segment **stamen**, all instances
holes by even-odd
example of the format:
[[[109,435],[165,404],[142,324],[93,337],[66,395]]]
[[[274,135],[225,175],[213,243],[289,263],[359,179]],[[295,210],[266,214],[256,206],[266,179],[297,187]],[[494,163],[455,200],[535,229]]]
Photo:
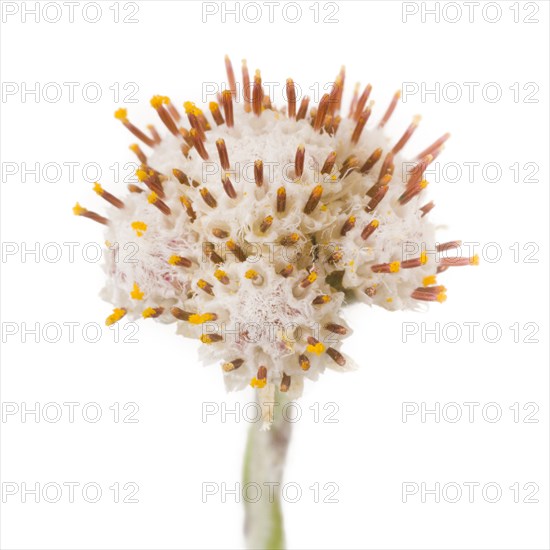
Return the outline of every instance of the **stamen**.
[[[345,159],[340,170],[340,177],[343,178],[353,171],[358,167],[359,163],[357,156],[352,154]]]
[[[208,152],[207,152],[203,142],[201,139],[199,134],[195,128],[190,129],[190,135],[193,140],[193,145],[203,160],[208,160],[209,158]]]
[[[222,95],[221,102],[223,107],[226,121],[228,127],[232,128],[234,124],[233,111],[232,93],[228,90],[223,90]]]
[[[141,149],[138,144],[131,144],[129,147],[132,152],[137,156],[139,161],[143,164],[147,164],[147,158],[146,156]]]
[[[397,103],[401,96],[401,92],[399,89],[394,95],[390,104],[386,112],[380,122],[378,126],[379,128],[383,128],[390,118],[394,111],[396,107]]]
[[[423,180],[413,186],[407,188],[403,194],[398,199],[399,203],[403,205],[406,204],[422,191],[428,184],[427,180]]]
[[[422,174],[424,173],[428,166],[434,159],[433,155],[428,154],[410,171],[406,186],[409,188],[415,187],[422,178]]]
[[[215,244],[207,242],[203,244],[203,250],[205,254],[214,264],[218,265],[224,263],[224,259],[215,251]]]
[[[295,159],[295,174],[296,178],[300,178],[303,173],[305,154],[305,149],[303,145],[299,145],[296,152]]]
[[[142,316],[144,319],[151,318],[157,318],[164,312],[164,308],[162,307],[155,307],[157,308],[148,307],[142,312]]]
[[[291,377],[285,373],[283,371],[283,375],[280,386],[280,391],[284,393],[285,393],[289,390],[291,382]]]
[[[299,234],[297,233],[293,233],[288,235],[281,238],[280,243],[281,245],[286,247],[294,245],[299,239]]]
[[[95,182],[93,189],[96,193],[108,202],[121,210],[124,206],[124,203],[122,201],[103,189],[101,185],[97,182]]]
[[[298,121],[306,118],[310,99],[308,96],[304,96],[301,102],[300,107],[296,116],[296,120]]]
[[[189,217],[191,221],[191,223],[193,223],[197,216],[192,206],[192,202],[189,198],[184,195],[180,195],[180,201],[185,209],[186,209],[186,212]]]
[[[153,107],[157,112],[161,120],[167,128],[173,135],[178,136],[179,132],[178,128],[167,109],[163,106],[170,102],[169,98],[166,96],[155,95],[157,96],[153,96],[150,102]]]
[[[271,216],[266,216],[262,221],[261,225],[260,226],[260,232],[265,233],[271,226],[273,221],[273,217]]]
[[[426,288],[420,287],[414,290],[411,296],[414,299],[422,301],[436,301],[442,303],[447,299],[446,293],[446,288],[443,286],[435,286]]]
[[[331,297],[328,295],[318,295],[312,302],[313,305],[322,305],[327,303],[331,301]]]
[[[340,250],[336,250],[327,258],[327,262],[333,265],[337,264],[343,257],[344,255],[342,251]]]
[[[214,273],[214,275],[222,284],[227,285],[231,282],[225,271],[220,269],[217,269]]]
[[[318,340],[312,336],[308,336],[307,339],[308,344],[306,348],[306,350],[312,353],[319,355],[324,351],[325,351],[325,346]]]
[[[167,204],[162,201],[155,192],[151,192],[148,197],[148,201],[151,205],[152,204],[158,208],[163,214],[167,215],[171,215],[171,211]]]
[[[393,174],[394,168],[393,160],[394,156],[391,150],[386,156],[383,163],[379,174],[378,181],[379,182],[388,174]]]
[[[334,323],[329,323],[325,325],[325,329],[333,333],[341,335],[346,335],[348,331],[346,327],[342,325]]]
[[[393,148],[392,151],[393,154],[397,154],[405,145],[413,134],[418,126],[421,118],[420,116],[415,116],[412,122],[403,135]]]
[[[214,334],[204,334],[199,337],[200,341],[205,344],[210,344],[219,342],[223,340],[223,336],[222,335],[213,333]]]
[[[197,282],[197,286],[202,290],[208,294],[212,296],[214,296],[213,287],[212,285],[203,279],[199,279]]]
[[[277,199],[276,203],[277,211],[278,213],[282,213],[285,211],[286,207],[286,190],[284,187],[280,187],[277,191]]]
[[[382,200],[386,194],[390,186],[386,184],[382,184],[378,189],[375,194],[371,199],[367,206],[365,207],[365,211],[368,213],[372,212],[378,205]]]
[[[130,192],[135,193],[143,193],[144,191],[143,189],[136,185],[132,184],[128,184],[128,186],[127,187]]]
[[[298,359],[299,361],[299,365],[303,371],[305,371],[309,370],[310,366],[310,362],[308,358],[305,354],[301,354]]]
[[[261,187],[263,184],[263,161],[258,159],[254,163],[254,174],[255,182],[258,187]]]
[[[335,349],[331,347],[328,347],[326,351],[327,355],[329,355],[339,366],[343,366],[347,363],[344,357],[340,352]]]
[[[244,363],[244,359],[238,358],[229,362],[223,363],[222,367],[225,372],[230,372],[235,370],[242,366]]]
[[[348,119],[354,117],[354,115],[358,99],[358,96],[360,85],[358,81],[355,85],[348,115]]]
[[[351,138],[351,142],[355,144],[358,143],[359,139],[364,128],[371,114],[371,108],[367,106],[367,109],[361,114],[357,120],[357,123]]]
[[[262,107],[264,95],[262,86],[261,81],[260,71],[256,71],[254,79],[254,83],[252,93],[252,108],[253,112],[256,116],[260,116],[262,111]]]
[[[294,269],[293,265],[291,264],[287,264],[279,273],[282,277],[286,278],[291,275]]]
[[[169,100],[167,104],[167,108],[170,114],[175,121],[178,122],[181,120],[181,116],[179,112],[175,106],[174,106],[170,100]]]
[[[188,186],[190,186],[190,182],[188,176],[182,171],[178,169],[174,168],[172,171],[173,174],[179,182],[181,184]]]
[[[296,118],[296,93],[295,86],[293,81],[290,77],[286,82],[286,92],[288,104],[288,114],[289,118]]]
[[[223,124],[224,123],[224,119],[220,111],[219,106],[217,102],[210,102],[209,104],[209,108],[211,113],[214,120],[218,126]]]
[[[248,69],[245,58],[242,61],[242,67],[243,89],[243,93],[244,109],[248,114],[251,110],[251,93],[250,78]]]
[[[235,256],[239,262],[243,262],[246,261],[246,255],[240,246],[236,244],[233,240],[228,240],[226,243],[228,250],[235,254]]]
[[[302,288],[306,288],[308,287],[316,281],[318,276],[316,271],[313,270],[301,281],[300,286]]]
[[[367,296],[372,297],[373,297],[376,295],[376,291],[377,292],[375,287],[371,286],[372,287],[367,287],[364,291]]]
[[[191,267],[192,263],[190,259],[177,255],[172,255],[168,260],[168,264],[175,266],[180,266],[188,268]]]
[[[161,182],[157,175],[151,170],[147,171],[143,167],[135,171],[140,182],[144,183],[151,191],[156,193],[159,197],[164,198],[165,196]]]
[[[422,213],[421,217],[423,217],[427,214],[435,207],[435,203],[432,201],[431,201],[419,209],[423,212]]]
[[[447,141],[450,137],[450,133],[446,133],[438,139],[431,145],[419,154],[416,159],[420,160],[428,155],[432,155],[441,148],[441,145]]]
[[[479,257],[477,254],[471,257],[444,257],[440,259],[440,266],[445,267],[452,267],[473,265],[475,266],[479,265]]]
[[[379,221],[377,220],[372,220],[363,230],[361,234],[361,238],[366,241],[374,232],[378,227],[379,225]]]
[[[370,95],[372,89],[372,85],[368,84],[362,94],[357,103],[353,117],[356,122],[363,112],[364,109]]]
[[[303,210],[304,214],[310,214],[314,211],[318,204],[321,198],[323,191],[322,185],[317,185],[313,189]]]
[[[225,141],[221,138],[216,141],[216,145],[218,152],[222,169],[225,170],[229,170],[230,166],[227,149]]]
[[[403,269],[420,267],[421,266],[426,264],[427,262],[427,254],[426,252],[422,252],[420,257],[403,261],[402,263],[401,261],[401,266]]]
[[[161,141],[161,137],[160,135],[153,124],[149,124],[146,126],[149,131],[151,134],[155,143],[155,144],[159,144]]]
[[[436,248],[437,252],[443,252],[452,249],[458,248],[462,245],[462,241],[451,241],[444,243],[438,244]]]
[[[124,317],[128,311],[124,308],[113,308],[113,313],[106,318],[105,322],[106,326],[110,326],[114,324]]]
[[[339,99],[341,96],[341,92],[343,88],[343,81],[342,74],[339,74],[336,78],[334,82],[330,93],[328,107],[328,114],[333,115],[339,108]]]
[[[264,366],[260,366],[257,372],[256,377],[251,380],[250,385],[254,388],[260,389],[266,386],[267,380],[267,368]]]
[[[228,237],[229,236],[229,232],[220,228],[213,228],[212,231],[213,235],[218,238],[220,239],[224,239]]]
[[[124,126],[136,137],[144,143],[150,147],[154,147],[155,141],[148,136],[142,131],[135,126],[128,120],[127,115],[127,110],[123,108],[117,110],[114,114],[115,118],[121,121]]]
[[[222,185],[225,191],[229,198],[234,199],[238,198],[235,189],[228,176],[227,175],[222,178]]]
[[[313,123],[313,127],[314,131],[319,131],[324,123],[324,120],[328,110],[330,98],[330,94],[324,94],[322,97],[318,106],[316,115]]]
[[[236,94],[236,84],[235,77],[233,69],[232,64],[228,55],[225,55],[225,65],[228,81],[229,88],[233,96],[237,95]]]
[[[427,287],[431,285],[435,285],[436,283],[436,276],[434,275],[430,275],[423,278],[422,283],[424,287]]]
[[[393,262],[378,264],[371,266],[371,270],[376,273],[394,273],[399,272],[400,268],[400,261],[395,261]]]
[[[381,148],[377,148],[369,157],[361,168],[360,171],[361,174],[368,174],[373,167],[379,160],[383,152]]]
[[[108,225],[108,219],[92,211],[90,211],[83,207],[77,202],[73,208],[74,215],[81,216],[91,219],[101,224]]]
[[[204,187],[199,190],[201,196],[206,204],[212,208],[216,208],[217,206],[217,202],[215,198],[212,195],[207,188]]]
[[[327,157],[325,161],[321,170],[321,174],[329,174],[331,173],[334,166],[336,160],[337,154],[334,150]]]
[[[342,227],[340,233],[341,236],[345,236],[349,231],[355,227],[356,220],[356,216],[350,216],[346,221]]]

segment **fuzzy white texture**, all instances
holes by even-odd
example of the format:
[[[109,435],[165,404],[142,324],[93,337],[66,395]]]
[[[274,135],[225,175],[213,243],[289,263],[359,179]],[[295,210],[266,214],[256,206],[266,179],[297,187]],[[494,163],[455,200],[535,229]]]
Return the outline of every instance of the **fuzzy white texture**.
[[[200,325],[177,320],[177,333],[197,339],[205,332],[220,332],[224,341],[201,345],[201,356],[205,362],[245,359],[241,367],[223,374],[229,390],[240,389],[251,383],[260,365],[267,366],[267,385],[260,393],[269,396],[285,374],[292,377],[288,395],[291,399],[300,396],[305,378],[316,380],[326,367],[344,371],[354,364],[348,357],[341,367],[326,352],[326,348],[340,349],[342,337],[323,328],[330,322],[349,328],[341,316],[344,304],[352,299],[394,310],[419,307],[411,295],[427,275],[436,274],[435,260],[429,258],[425,265],[392,273],[374,273],[372,265],[402,260],[405,242],[432,250],[435,246],[434,227],[418,208],[427,201],[417,196],[403,206],[397,200],[406,188],[401,154],[394,158],[395,171],[386,196],[371,214],[364,210],[371,198],[365,194],[377,181],[381,160],[367,176],[354,170],[342,179],[338,174],[343,160],[354,153],[362,163],[378,146],[387,152],[393,144],[379,128],[367,126],[356,145],[350,139],[356,122],[343,117],[336,135],[314,131],[309,119],[297,121],[276,110],[264,110],[259,117],[247,112],[237,103],[233,128],[211,122],[205,145],[211,159],[204,162],[193,147],[186,159],[180,149],[183,141],[167,133],[149,156],[148,165],[166,176],[163,186],[172,215],[166,216],[147,200],[147,193],[130,193],[123,199],[125,208],[109,207],[106,240],[118,244],[118,259],[112,253],[106,265],[107,283],[101,295],[115,306],[126,309],[130,318],[139,318],[146,307],[164,307],[160,321],[175,322],[169,308],[176,306],[191,313],[216,313],[218,320]],[[226,261],[217,267],[203,252],[205,241],[221,247],[227,239],[216,239],[211,232],[215,228],[223,229],[250,257],[240,263],[233,254],[220,248]],[[230,162],[229,176],[238,198],[230,199],[221,186],[222,171],[216,147],[218,138],[224,138]],[[318,183],[324,187],[321,201],[310,215],[302,212],[311,192]],[[298,145],[306,147],[303,177],[295,178],[294,161]],[[258,158],[264,161],[264,183],[261,188],[254,183],[253,164]],[[174,167],[183,171],[189,178],[201,183],[200,187],[184,186],[171,174]],[[332,174],[320,175],[320,169],[328,155],[335,150],[338,156]],[[328,273],[344,270],[341,292],[326,282]],[[276,212],[277,189],[284,185],[287,195],[285,213]],[[193,260],[191,268],[169,265],[168,260],[173,253]],[[180,201],[181,194],[191,200],[197,215],[192,223]],[[215,209],[206,204],[198,192],[205,186],[219,203]],[[366,241],[361,238],[362,229],[375,218],[379,226]],[[280,246],[281,237],[297,232],[299,239],[295,247]],[[314,267],[318,278],[306,289],[299,284]],[[342,224],[352,215],[356,217],[355,227],[341,237]],[[307,336],[313,336],[323,344],[324,351],[308,349]],[[139,238],[130,224],[135,221],[147,223],[147,230]],[[196,285],[200,278],[212,284],[214,296],[210,296]],[[272,226],[263,234],[258,228],[265,216],[273,216]],[[213,274],[218,267],[224,270],[230,282],[223,285]],[[335,264],[327,262],[328,255],[339,248],[344,256]],[[136,282],[144,295],[141,301],[129,296]],[[310,368],[303,371],[298,360],[301,353],[309,358]],[[295,266],[291,275],[285,278],[278,273],[289,263]],[[261,284],[244,276],[252,268],[260,275]],[[313,306],[314,297],[327,294],[331,301]],[[377,290],[372,297],[364,291],[369,287]]]

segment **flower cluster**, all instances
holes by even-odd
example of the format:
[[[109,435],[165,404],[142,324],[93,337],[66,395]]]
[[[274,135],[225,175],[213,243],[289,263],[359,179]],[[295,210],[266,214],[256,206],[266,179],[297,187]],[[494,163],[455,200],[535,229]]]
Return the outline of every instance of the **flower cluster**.
[[[133,262],[120,262],[112,245],[106,265],[107,283],[102,296],[116,307],[106,322],[110,325],[125,316],[177,321],[178,333],[200,340],[205,361],[220,360],[228,388],[236,390],[252,384],[266,401],[277,387],[292,398],[300,395],[305,378],[316,379],[327,367],[344,370],[353,362],[340,351],[342,340],[351,333],[340,313],[345,302],[359,301],[393,310],[415,307],[420,302],[445,301],[445,288],[436,282],[436,275],[451,265],[475,264],[478,258],[437,259],[435,253],[460,246],[460,242],[437,244],[433,225],[426,216],[434,205],[421,200],[427,183],[422,174],[443,148],[447,133],[417,156],[413,165],[406,163],[400,152],[418,127],[418,116],[395,143],[385,136],[384,129],[400,98],[397,92],[382,117],[371,125],[370,84],[360,94],[357,86],[347,116],[341,112],[345,77],[343,69],[315,108],[306,96],[298,103],[293,80],[286,81],[287,104],[279,109],[264,92],[259,71],[251,81],[245,62],[242,75],[243,92],[239,102],[232,64],[226,57],[228,86],[205,113],[193,103],[184,103],[184,116],[166,96],[156,96],[150,101],[167,131],[162,137],[152,125],[146,132],[133,125],[122,108],[114,116],[151,151],[146,155],[137,143],[130,146],[140,161],[139,185],[131,185],[123,201],[96,184],[93,190],[111,205],[106,218],[77,204],[73,212],[106,225],[107,246],[116,243],[117,249],[137,243]]]

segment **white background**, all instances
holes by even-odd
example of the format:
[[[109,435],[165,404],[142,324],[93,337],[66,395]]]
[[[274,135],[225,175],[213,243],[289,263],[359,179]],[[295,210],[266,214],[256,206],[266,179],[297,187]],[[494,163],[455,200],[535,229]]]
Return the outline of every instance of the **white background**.
[[[117,195],[125,186],[108,167],[136,160],[127,147],[134,140],[111,115],[115,107],[126,106],[135,123],[157,122],[148,101],[152,94],[167,94],[177,103],[200,100],[203,82],[225,82],[223,55],[229,53],[237,71],[244,56],[251,70],[261,67],[264,80],[284,82],[291,75],[303,88],[332,81],[342,64],[347,65],[347,99],[355,81],[372,82],[376,116],[380,117],[394,91],[407,82],[430,87],[457,82],[464,96],[453,103],[455,87],[444,97],[413,95],[397,109],[387,129],[397,139],[414,114],[423,114],[422,125],[404,152],[414,156],[447,130],[452,133],[440,163],[459,163],[464,173],[459,182],[432,181],[428,192],[437,205],[430,215],[441,226],[440,241],[456,239],[479,243],[480,267],[450,270],[439,278],[448,289],[449,300],[422,313],[384,311],[355,305],[346,314],[356,333],[346,341],[345,351],[359,362],[359,371],[343,375],[329,373],[306,388],[289,455],[285,481],[301,484],[301,501],[284,505],[289,548],[480,549],[548,549],[548,65],[548,2],[492,2],[493,7],[474,6],[473,22],[464,3],[457,23],[455,8],[440,3],[440,22],[431,14],[422,20],[421,8],[434,9],[435,3],[337,2],[336,24],[321,22],[333,9],[319,2],[321,21],[316,24],[310,2],[301,2],[302,16],[296,24],[284,20],[282,1],[270,23],[267,8],[257,24],[218,13],[203,21],[200,1],[138,1],[137,23],[114,23],[113,2],[100,2],[103,14],[97,23],[84,22],[80,3],[71,24],[67,6],[59,23],[7,14],[1,28],[1,79],[19,86],[15,95],[2,94],[2,241],[21,248],[78,242],[73,263],[65,246],[58,262],[19,253],[2,257],[2,401],[29,407],[50,402],[99,403],[104,414],[98,423],[85,422],[79,407],[73,424],[66,413],[54,424],[19,415],[2,417],[2,483],[98,483],[104,491],[99,503],[85,503],[78,488],[72,504],[65,492],[60,502],[21,502],[20,492],[2,505],[1,547],[8,549],[136,549],[241,548],[243,511],[230,494],[224,504],[219,494],[202,503],[202,483],[238,483],[248,422],[215,415],[202,422],[203,402],[241,406],[253,400],[252,391],[227,396],[218,367],[201,368],[196,359],[198,344],[173,335],[173,327],[140,321],[134,343],[121,342],[130,332],[121,325],[118,344],[114,332],[104,328],[99,343],[86,343],[81,327],[87,323],[101,323],[112,308],[96,296],[104,281],[100,264],[84,260],[82,245],[102,242],[101,226],[71,215],[75,201],[100,212],[103,205],[83,176],[83,165],[95,161],[102,169],[101,183]],[[473,423],[468,421],[466,407],[459,422],[421,420],[419,413],[402,422],[402,403],[478,402]],[[73,343],[66,328],[57,343],[5,334],[6,323],[57,323],[78,322]],[[402,502],[402,483],[459,483],[465,491],[457,504],[415,494]],[[415,335],[402,342],[402,323],[458,323],[464,332],[457,343]],[[21,175],[22,163],[36,164],[77,162],[73,179],[66,167],[56,183]],[[35,87],[57,82],[65,90],[58,102],[21,94],[21,86]],[[114,503],[110,485],[136,482],[139,503]],[[337,503],[315,503],[310,485],[338,483]],[[112,404],[138,403],[137,423],[113,422]],[[519,483],[522,502],[527,482],[538,485],[537,503],[515,503],[510,486]],[[480,489],[490,481],[502,487],[502,499],[489,504]],[[102,91],[101,101],[87,102],[80,92],[86,83],[97,83]],[[497,323],[503,332],[500,341],[491,344],[480,330],[486,323]],[[484,420],[481,407],[492,401],[503,410],[500,422]],[[520,182],[514,182],[513,164],[536,163],[535,182],[525,181],[531,170],[520,169]],[[487,181],[480,167],[496,162],[503,172],[498,182]],[[490,103],[481,92],[490,81],[502,89],[502,99]],[[313,404],[319,403],[322,420],[337,404],[336,423],[314,422]],[[524,423],[524,403],[536,403],[538,423]],[[125,84],[134,82],[137,104],[122,105]],[[526,343],[525,323],[538,324],[537,343]],[[535,263],[526,263],[525,243],[536,243]],[[479,483],[472,503],[463,482]],[[465,323],[481,323],[470,343]],[[489,242],[503,250],[501,260],[491,263],[496,247],[482,249]],[[79,82],[72,103],[65,82]],[[470,182],[464,163],[479,163]],[[470,102],[465,82],[479,83]],[[519,402],[520,423],[508,407]],[[536,85],[535,102],[524,102],[529,91]],[[520,323],[519,342],[514,342],[513,323]],[[514,262],[513,243],[519,243],[520,261]],[[120,2],[120,19],[133,10]],[[417,10],[403,22],[403,9]],[[509,87],[519,82],[519,98]],[[116,82],[122,95],[113,97]]]

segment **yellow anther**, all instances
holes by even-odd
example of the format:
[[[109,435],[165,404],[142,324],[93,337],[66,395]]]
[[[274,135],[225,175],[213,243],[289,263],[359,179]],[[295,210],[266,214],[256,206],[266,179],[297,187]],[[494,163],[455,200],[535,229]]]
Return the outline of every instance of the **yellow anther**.
[[[107,317],[105,323],[108,327],[112,325],[121,319],[126,315],[126,309],[122,308],[114,308],[112,314]]]
[[[258,275],[258,274],[255,270],[251,269],[250,269],[246,271],[244,276],[248,279],[253,279],[257,277]]]
[[[386,300],[386,302],[390,303],[393,302],[393,298],[392,297],[388,297]]]
[[[124,122],[125,121],[127,120],[127,109],[123,108],[119,108],[114,114],[115,118]]]
[[[400,269],[400,263],[399,261],[395,261],[390,263],[390,272],[393,273],[398,272]]]
[[[213,342],[212,338],[208,335],[206,334],[204,334],[200,336],[200,341],[205,344],[212,344]]]
[[[321,212],[322,211],[326,211],[328,207],[327,206],[326,204],[322,204],[320,207]]]
[[[142,312],[142,317],[146,319],[147,318],[149,318],[157,314],[156,309],[149,307]]]
[[[198,287],[202,289],[206,288],[208,285],[207,281],[206,281],[203,279],[199,279],[197,282]]]
[[[254,388],[260,389],[265,387],[267,382],[267,380],[265,379],[260,379],[260,380],[255,377],[251,379],[250,386],[252,386]]]
[[[148,175],[146,171],[142,169],[137,169],[136,171],[136,175],[141,183],[143,181],[146,179],[147,179]]]
[[[420,261],[422,265],[426,264],[428,260],[427,253],[424,251],[423,251],[420,256]]]
[[[441,303],[443,303],[447,298],[446,294],[444,292],[440,292],[437,296],[437,301]]]
[[[158,196],[155,192],[151,192],[148,196],[147,199],[150,204],[153,204],[157,202],[158,200]]]
[[[190,200],[186,197],[182,195],[181,197],[180,195],[180,201],[184,207],[188,208],[192,205],[191,204]]]
[[[210,313],[207,313],[203,314],[193,314],[189,316],[188,322],[192,324],[202,324],[204,323],[215,319],[214,315]]]
[[[131,144],[129,147],[130,150],[136,153],[139,151],[139,147],[138,144]]]
[[[470,264],[476,266],[480,265],[479,264],[479,257],[477,254],[470,258]]]
[[[79,216],[88,211],[87,210],[87,209],[83,207],[77,202],[73,208],[73,214]]]
[[[423,278],[422,282],[424,287],[425,287],[436,284],[436,277],[435,275],[431,275]]]
[[[171,102],[167,96],[156,95],[151,98],[150,102],[152,106],[156,109],[160,108],[163,104],[167,104]]]
[[[104,192],[103,188],[102,187],[99,183],[100,182],[95,182],[94,185],[93,189],[98,195],[102,195]]]
[[[322,301],[325,303],[329,303],[327,302],[331,301],[331,297],[328,295],[323,295],[322,297]]]
[[[315,281],[317,278],[317,273],[314,271],[313,271],[308,275],[307,280],[311,283],[315,282]]]
[[[180,258],[178,255],[173,255],[169,258],[168,263],[171,265],[178,265]]]
[[[130,297],[133,299],[138,300],[142,300],[144,295],[139,286],[138,283],[134,282],[133,289],[130,293]]]
[[[133,228],[137,236],[139,237],[143,236],[144,233],[147,229],[147,224],[141,221],[135,221],[131,223],[132,230]]]
[[[426,180],[422,180],[419,185],[421,189],[427,188],[425,187],[428,185],[428,181]]]
[[[211,102],[210,101],[209,106],[210,111],[215,111],[219,109],[218,103],[216,102]]]
[[[379,221],[377,220],[372,220],[370,223],[372,227],[376,227],[375,228],[379,226]]]
[[[325,350],[325,346],[321,342],[317,342],[315,345],[309,344],[307,346],[306,350],[315,354],[319,355]]]
[[[226,272],[220,269],[218,269],[214,272],[214,276],[219,280],[227,276]]]

